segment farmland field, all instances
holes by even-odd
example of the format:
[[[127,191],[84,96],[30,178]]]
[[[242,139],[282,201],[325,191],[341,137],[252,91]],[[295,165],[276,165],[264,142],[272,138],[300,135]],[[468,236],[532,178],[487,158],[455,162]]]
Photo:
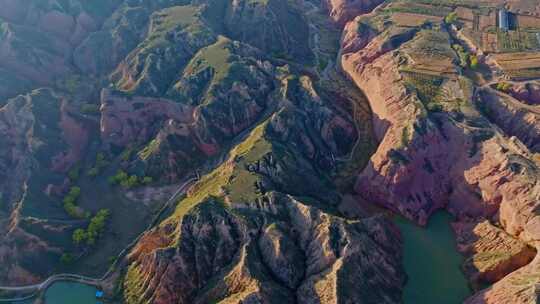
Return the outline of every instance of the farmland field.
[[[423,25],[427,22],[435,23],[439,23],[444,19],[439,16],[432,16],[410,13],[397,13],[393,14],[391,20],[395,23],[400,26],[409,27],[415,27]]]

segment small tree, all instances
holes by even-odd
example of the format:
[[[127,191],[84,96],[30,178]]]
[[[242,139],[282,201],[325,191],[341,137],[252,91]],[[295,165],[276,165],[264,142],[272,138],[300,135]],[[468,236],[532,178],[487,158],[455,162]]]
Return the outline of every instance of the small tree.
[[[138,185],[138,177],[135,175],[133,175],[128,178],[128,187],[130,188],[134,187]]]
[[[125,185],[128,178],[129,177],[127,173],[121,170],[118,170],[116,175],[109,178],[109,183],[112,184],[121,184],[123,187]]]
[[[142,183],[146,185],[151,184],[153,182],[153,178],[149,176],[145,176],[142,180]]]
[[[67,265],[71,264],[74,260],[74,256],[72,254],[68,253],[63,253],[60,258],[60,262],[63,264]]]
[[[122,152],[120,157],[122,161],[128,161],[131,157],[132,153],[132,149],[131,148],[127,148]]]
[[[84,230],[80,228],[75,230],[72,236],[73,241],[75,245],[79,245],[85,241],[88,237],[88,236]]]
[[[95,167],[92,167],[87,173],[88,176],[91,177],[97,177],[95,176],[99,175],[99,169]]]
[[[75,199],[76,199],[80,196],[81,192],[81,188],[76,186],[70,188],[70,193],[69,191],[68,196],[73,197]]]

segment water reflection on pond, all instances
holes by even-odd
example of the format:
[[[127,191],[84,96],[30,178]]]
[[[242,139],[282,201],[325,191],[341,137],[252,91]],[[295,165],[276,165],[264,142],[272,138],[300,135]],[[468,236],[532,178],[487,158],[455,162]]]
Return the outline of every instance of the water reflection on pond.
[[[54,284],[48,288],[45,294],[45,304],[94,304],[99,303],[95,296],[97,290],[95,287],[87,285],[71,282],[59,282]]]
[[[403,299],[405,304],[455,304],[462,303],[465,298],[471,294],[467,281],[460,269],[463,259],[462,255],[457,251],[455,237],[450,224],[453,219],[449,213],[440,211],[434,214],[430,219],[427,227],[423,228],[401,217],[397,217],[395,221],[401,230],[404,242],[404,266],[408,277],[408,281],[405,287]]]

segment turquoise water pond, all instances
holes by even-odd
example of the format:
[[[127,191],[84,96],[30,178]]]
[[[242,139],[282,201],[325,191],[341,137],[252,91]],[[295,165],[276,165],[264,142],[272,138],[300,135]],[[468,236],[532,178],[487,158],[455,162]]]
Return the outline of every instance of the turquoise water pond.
[[[77,283],[69,282],[57,282],[47,289],[45,296],[45,304],[93,304],[100,303],[100,301],[96,300],[95,294],[97,290],[95,287],[87,285]]]
[[[33,304],[37,302],[45,304],[98,304],[103,303],[95,298],[97,289],[95,287],[83,284],[72,282],[56,282],[47,289],[44,296],[44,303],[39,301],[38,299],[33,299],[11,303],[12,304]]]
[[[405,304],[458,304],[471,294],[467,281],[460,268],[463,261],[462,255],[457,251],[454,233],[450,225],[453,219],[449,213],[440,211],[434,214],[430,219],[427,227],[423,228],[401,217],[397,217],[395,221],[402,233],[404,244],[404,265],[408,278],[405,288],[403,298]]]

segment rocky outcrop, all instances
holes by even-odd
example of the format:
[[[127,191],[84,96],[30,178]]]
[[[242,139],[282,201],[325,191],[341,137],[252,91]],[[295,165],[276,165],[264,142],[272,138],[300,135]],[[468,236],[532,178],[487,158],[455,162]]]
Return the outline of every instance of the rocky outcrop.
[[[198,50],[215,42],[216,38],[214,33],[199,16],[200,8],[193,6],[176,6],[159,11],[151,15],[148,22],[148,32],[145,39],[133,50],[127,56],[118,66],[112,75],[117,87],[123,91],[128,91],[134,94],[148,96],[163,96],[173,83],[177,80],[178,74],[188,63]]]
[[[194,120],[194,111],[193,107],[162,98],[140,97],[133,97],[127,96],[104,89],[101,93],[101,137],[104,142],[123,147],[130,144],[147,142],[159,129],[165,121],[171,119],[184,124],[191,124]]]
[[[487,117],[494,123],[504,130],[508,135],[515,136],[521,140],[533,152],[540,152],[540,109],[533,106],[523,105],[511,97],[487,88],[479,90],[479,99],[477,103]]]
[[[224,24],[231,38],[237,40],[244,42],[260,49],[269,54],[279,57],[290,59],[295,58],[302,62],[310,63],[314,59],[309,42],[310,32],[308,24],[301,12],[302,9],[297,1],[285,1],[273,0],[262,2],[251,2],[243,0],[239,1],[231,1],[227,3],[224,18]]]
[[[357,16],[370,12],[379,5],[385,1],[381,0],[356,0],[352,1],[336,0],[326,0],[322,2],[324,7],[328,10],[329,15],[331,19],[339,25],[343,26],[349,21],[353,19]]]
[[[497,282],[507,275],[528,264],[533,260],[536,254],[536,250],[520,241],[512,237],[501,229],[492,225],[488,220],[481,222],[462,222],[454,223],[453,227],[457,235],[458,249],[466,255],[467,259],[463,266],[463,269],[467,277],[471,280],[471,284],[475,290],[484,284]]]
[[[531,263],[524,267],[508,275],[490,287],[479,292],[464,302],[465,304],[508,303],[538,303],[538,283],[540,280],[540,266],[539,255],[537,255]]]
[[[356,187],[357,192],[366,199],[379,203],[404,215],[422,224],[437,209],[446,208],[459,217],[492,218],[511,236],[534,247],[538,246],[540,217],[536,211],[540,203],[538,165],[531,160],[532,156],[525,146],[503,135],[469,105],[467,110],[457,110],[450,102],[463,100],[466,105],[471,103],[470,89],[462,83],[458,86],[452,84],[452,78],[433,80],[432,76],[423,76],[421,70],[410,76],[411,64],[415,64],[423,50],[422,39],[430,35],[444,35],[424,30],[401,28],[389,22],[370,25],[369,20],[359,19],[352,22],[363,23],[358,26],[347,26],[343,46],[357,45],[366,47],[342,53],[342,68],[365,93],[369,100],[374,113],[374,126],[380,144],[367,167],[359,175]],[[429,39],[431,48],[437,48],[450,63],[454,55],[449,49],[449,39]],[[427,81],[439,81],[437,87],[448,85],[458,89],[435,91],[426,90]],[[519,298],[518,293],[498,299],[488,299],[486,303],[507,303],[502,299]],[[534,283],[524,286],[528,293],[534,293]],[[487,293],[497,293],[504,279]],[[512,258],[524,262],[519,251]],[[530,270],[537,267],[534,261],[525,268]],[[518,272],[512,272],[508,277],[519,278]],[[506,270],[511,271],[521,265],[514,265]],[[530,303],[523,299],[514,303]],[[374,39],[373,32],[380,33]],[[348,39],[360,40],[355,42]]]
[[[230,212],[216,206],[217,202],[208,202],[202,204],[190,214],[183,218],[176,228],[172,222],[158,229],[163,230],[151,233],[163,233],[171,235],[175,230],[181,233],[181,238],[176,241],[176,246],[156,248],[145,244],[151,236],[145,236],[130,258],[136,261],[130,268],[127,278],[129,283],[126,287],[126,302],[131,303],[191,303],[197,292],[205,286],[217,273],[231,262],[234,256],[238,252],[243,232],[238,221]],[[167,243],[173,243],[174,239],[169,239]],[[147,250],[141,248],[148,246]]]
[[[342,219],[323,213],[296,200],[276,193],[270,193],[263,197],[263,205],[234,205],[233,210],[242,213],[259,214],[259,222],[254,226],[241,222],[213,201],[204,202],[184,216],[175,228],[171,221],[161,227],[174,235],[177,230],[179,238],[173,245],[160,249],[147,244],[150,235],[142,239],[138,247],[151,247],[153,251],[145,252],[135,249],[126,282],[127,303],[139,303],[146,301],[153,303],[206,303],[213,300],[236,303],[241,299],[258,299],[268,303],[298,301],[305,303],[316,301],[337,302],[348,300],[384,303],[400,303],[400,285],[404,279],[399,267],[399,254],[397,234],[387,229],[389,224],[375,218],[361,222],[348,223]],[[277,216],[284,219],[276,221],[272,219]],[[226,217],[216,218],[216,213]],[[354,289],[352,284],[363,287]],[[202,294],[196,290],[204,290]]]

